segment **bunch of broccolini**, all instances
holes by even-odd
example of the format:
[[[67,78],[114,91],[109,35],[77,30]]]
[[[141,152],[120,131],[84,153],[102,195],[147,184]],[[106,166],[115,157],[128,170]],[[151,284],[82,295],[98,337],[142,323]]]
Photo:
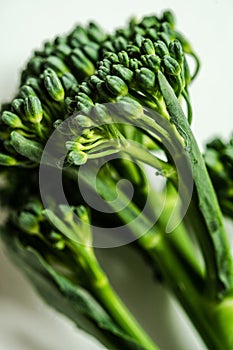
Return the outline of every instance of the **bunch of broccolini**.
[[[45,43],[43,49],[34,53],[22,73],[21,84],[15,97],[11,102],[2,106],[0,121],[0,171],[5,183],[1,190],[1,204],[8,209],[8,220],[1,229],[1,235],[12,258],[24,271],[45,301],[74,321],[78,326],[94,336],[109,349],[130,349],[153,350],[158,349],[114,291],[95,255],[92,229],[92,225],[112,229],[122,225],[126,227],[125,235],[136,241],[137,249],[148,260],[163,284],[170,290],[184,308],[210,350],[233,349],[233,267],[229,244],[226,235],[219,203],[225,215],[232,216],[232,142],[226,145],[220,139],[208,144],[205,156],[201,154],[191,130],[192,112],[188,87],[199,71],[199,61],[190,44],[176,29],[172,12],[166,11],[160,16],[145,16],[141,21],[131,20],[125,28],[118,29],[111,35],[104,33],[97,24],[91,23],[85,29],[78,25],[70,34]],[[48,169],[62,169],[63,187],[68,203],[55,201],[49,197],[46,208],[40,195],[41,169],[45,158]],[[163,176],[167,183],[160,191],[153,188],[144,175],[143,165],[149,165],[157,175]],[[106,212],[96,210],[84,199],[83,188],[90,198],[99,195],[105,202]],[[134,193],[132,199],[124,187],[118,187],[116,200],[116,184],[124,178],[133,183]],[[54,161],[48,164],[47,146],[55,133],[57,138],[53,148]],[[189,68],[188,55],[194,59],[195,67],[193,73]],[[52,185],[53,179],[48,177],[46,181],[49,189]],[[66,150],[61,162],[54,154],[59,156]]]

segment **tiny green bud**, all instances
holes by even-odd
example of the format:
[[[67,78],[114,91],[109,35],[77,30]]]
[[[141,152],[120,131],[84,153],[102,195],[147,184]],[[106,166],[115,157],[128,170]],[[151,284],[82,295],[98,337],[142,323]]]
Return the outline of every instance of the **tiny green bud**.
[[[97,121],[104,124],[105,123],[112,123],[112,119],[109,112],[107,107],[103,104],[96,103],[94,109],[95,116]]]
[[[79,127],[84,128],[88,128],[88,129],[92,127],[93,125],[94,127],[94,122],[87,116],[80,114],[78,114],[78,115],[74,117],[74,121]]]
[[[98,62],[97,61],[99,57],[99,46],[96,44],[92,42],[89,43],[83,47],[83,50],[86,55],[94,62]]]
[[[43,210],[43,206],[41,202],[42,201],[40,201],[36,198],[32,198],[25,206],[24,208],[28,211],[29,211],[33,213],[38,216],[40,216],[41,215]]]
[[[142,42],[141,49],[142,53],[149,55],[154,55],[155,53],[155,48],[153,43],[150,39],[146,39]]]
[[[136,71],[138,69],[142,66],[141,61],[139,61],[139,60],[135,58],[131,58],[130,60],[129,67],[132,71]]]
[[[107,89],[106,82],[102,81],[101,81],[96,84],[96,89],[98,94],[99,100],[99,102],[104,102],[104,103],[113,101],[113,94],[109,92],[109,89]]]
[[[107,88],[113,95],[118,96],[123,96],[127,95],[128,91],[128,87],[127,86],[123,80],[117,76],[110,76],[110,75],[106,77],[106,84]]]
[[[140,24],[142,26],[145,28],[156,27],[158,27],[159,23],[159,19],[155,16],[145,16],[142,20]]]
[[[13,166],[17,164],[17,160],[14,158],[8,155],[1,153],[0,154],[0,165],[5,166]]]
[[[74,207],[66,205],[59,205],[59,208],[63,215],[63,219],[68,223],[72,223],[74,218]]]
[[[47,56],[51,55],[52,52],[54,47],[53,48],[53,43],[48,41],[49,42],[45,42],[44,45],[43,51],[41,53],[42,55],[47,57]]]
[[[29,77],[33,72],[33,75],[39,75],[41,72],[41,68],[43,64],[44,60],[44,58],[36,56],[32,58],[31,58],[29,62],[28,63],[27,68],[25,72],[26,76],[28,73]]]
[[[71,52],[72,50],[69,46],[64,43],[59,43],[61,44],[56,45],[56,47],[54,51],[54,52],[56,55],[56,56],[61,58],[62,59],[63,59],[68,56]]]
[[[81,110],[88,108],[86,109],[88,109],[92,108],[94,104],[93,103],[93,102],[90,97],[85,94],[81,92],[80,91],[76,97],[77,103],[78,108]]]
[[[36,96],[36,94],[34,90],[31,86],[26,85],[22,85],[24,86],[20,87],[19,96],[23,98],[26,98],[30,96]]]
[[[171,57],[175,59],[179,64],[182,64],[183,62],[183,58],[184,56],[182,47],[181,43],[177,40],[172,41],[174,42],[170,42],[169,46],[169,50]]]
[[[150,69],[143,67],[143,68],[136,70],[136,81],[138,82],[141,87],[142,85],[144,89],[147,90],[153,89],[155,85],[155,75]]]
[[[30,140],[26,138],[16,131],[11,132],[11,144],[16,151],[17,152],[21,155],[33,161],[34,162],[39,163],[42,155],[43,149],[40,143]]]
[[[130,57],[134,58],[136,58],[134,57],[139,58],[141,54],[140,51],[139,47],[138,46],[129,44],[127,47],[127,53],[128,53]]]
[[[127,52],[126,51],[122,51],[118,53],[119,63],[120,63],[124,66],[128,68],[129,68],[129,60],[130,60]]]
[[[113,52],[107,52],[104,54],[104,58],[113,63],[118,63],[119,61],[118,55]]]
[[[25,83],[26,85],[31,87],[35,92],[39,97],[42,91],[41,90],[41,89],[40,85],[38,81],[39,80],[33,77],[31,77],[27,79]]]
[[[84,55],[82,51],[76,48],[73,51],[69,58],[73,69],[74,74],[80,79],[83,79],[94,74],[95,70],[95,67],[91,61]]]
[[[135,41],[136,45],[141,48],[142,43],[145,39],[145,37],[139,34],[136,34]]]
[[[172,29],[174,29],[175,23],[175,19],[173,13],[171,11],[167,10],[168,11],[164,11],[162,17],[162,21],[164,22],[168,22],[170,25]]]
[[[77,81],[73,75],[74,74],[69,73],[65,73],[65,74],[61,76],[60,80],[63,86],[66,93],[67,93],[71,90],[73,86],[77,86],[78,85]]]
[[[44,71],[44,83],[45,87],[49,94],[52,99],[56,101],[63,101],[65,96],[65,93],[60,80],[54,70],[50,68],[49,68]]]
[[[97,84],[102,82],[102,80],[96,75],[92,75],[89,80],[89,83],[92,89],[96,89]]]
[[[106,35],[102,29],[96,24],[92,22],[88,25],[87,29],[87,33],[89,38],[93,41],[98,42],[96,43],[101,43],[106,39]]]
[[[27,233],[34,234],[38,234],[40,229],[37,217],[32,214],[28,212],[22,212],[19,217],[18,222],[20,228]]]
[[[161,63],[161,59],[156,55],[145,55],[141,57],[141,58],[143,65],[144,66],[148,68],[152,71],[156,73],[160,70]]]
[[[79,91],[84,93],[89,96],[91,96],[92,92],[92,91],[89,86],[87,82],[84,81],[84,83],[83,81],[79,88]]]
[[[51,231],[49,234],[49,239],[51,240],[54,247],[59,250],[63,250],[65,248],[66,244],[66,242],[62,235],[55,231]]]
[[[119,110],[120,109],[120,113],[124,116],[122,117],[133,119],[140,119],[143,114],[143,108],[141,104],[134,99],[130,97],[126,96],[123,97],[120,97],[118,100],[120,108],[117,109]]]
[[[165,72],[170,75],[174,75],[176,76],[180,74],[181,69],[179,64],[175,59],[171,57],[166,55],[163,59],[162,62],[164,69]]]
[[[146,37],[147,37],[153,41],[154,42],[158,39],[157,30],[154,28],[148,28],[146,31]]]
[[[112,42],[109,40],[105,41],[101,46],[101,50],[103,53],[110,52],[114,52],[115,50],[115,49]]]
[[[113,72],[113,73],[118,76],[126,82],[128,83],[129,82],[133,79],[133,72],[129,69],[125,67],[121,64],[116,64],[112,66]]]
[[[160,32],[156,35],[158,36],[158,40],[159,40],[165,43],[165,44],[168,48],[170,41],[170,37],[167,33],[163,32]]]
[[[90,222],[89,212],[85,206],[81,205],[77,207],[76,206],[75,211],[80,219],[85,222],[88,223]]]
[[[109,69],[111,69],[111,65],[112,63],[109,59],[105,58],[103,60],[99,62],[99,64],[104,66],[105,67]]]
[[[126,50],[126,49],[128,45],[128,41],[122,36],[117,37],[115,38],[113,43],[115,48],[117,52],[121,51]]]
[[[99,68],[97,72],[99,77],[104,80],[105,80],[106,77],[110,74],[110,70],[104,66],[99,66]]]
[[[8,111],[4,111],[1,117],[2,121],[6,124],[12,128],[24,128],[24,126],[20,119],[17,115],[13,113]]]
[[[87,155],[85,152],[79,151],[80,152],[75,151],[71,151],[68,156],[68,160],[72,163],[79,166],[80,165],[85,164],[87,161],[88,156]]]
[[[169,52],[167,46],[163,41],[159,40],[158,39],[154,45],[155,49],[155,53],[161,58],[162,58],[166,55],[169,55]]]
[[[207,148],[211,148],[217,150],[219,152],[223,151],[226,147],[224,142],[221,139],[217,138],[213,140],[206,145]]]
[[[68,37],[68,40],[69,44],[77,44],[74,46],[78,45],[76,46],[85,45],[88,41],[89,43],[89,39],[86,32],[82,27],[78,25]],[[74,45],[70,45],[72,46]]]
[[[67,72],[69,72],[69,70],[68,68],[60,58],[56,56],[52,55],[48,57],[47,57],[44,63],[44,67],[46,68],[50,68],[60,76],[61,75]]]
[[[43,117],[43,112],[41,103],[39,99],[35,96],[30,96],[24,99],[24,107],[25,115],[31,123],[40,123]]]
[[[12,102],[12,106],[14,111],[15,111],[18,116],[23,117],[24,117],[24,99],[14,99]]]

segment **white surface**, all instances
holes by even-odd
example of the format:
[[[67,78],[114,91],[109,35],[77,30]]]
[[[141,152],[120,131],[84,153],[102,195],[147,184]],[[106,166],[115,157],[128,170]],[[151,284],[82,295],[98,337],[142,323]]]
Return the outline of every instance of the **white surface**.
[[[113,2],[105,0],[97,1],[57,0],[41,1],[23,0],[19,1],[11,0],[6,1],[0,0],[1,9],[0,14],[1,51],[0,78],[0,102],[5,101],[12,97],[17,87],[19,71],[34,48],[40,47],[42,41],[59,33],[68,31],[78,22],[85,23],[91,19],[98,21],[106,29],[110,30],[125,23],[127,18],[134,14],[140,16],[154,12],[159,13],[162,9],[171,8],[176,12],[178,26],[192,42],[202,61],[202,68],[198,78],[191,88],[192,101],[194,106],[194,130],[201,142],[216,134],[228,136],[232,129],[233,101],[232,95],[233,67],[232,63],[233,45],[233,25],[232,16],[233,4],[232,0],[200,0],[184,1],[150,0],[132,1],[120,0]],[[60,350],[66,349],[99,350],[103,348],[96,341],[77,330],[70,322],[45,306],[32,290],[28,283],[2,254],[0,246],[0,350]],[[124,247],[101,252],[101,260],[125,300],[145,327],[157,340],[162,350],[204,350],[201,342],[177,311],[178,308],[152,279],[149,268],[143,264],[137,255]],[[153,304],[157,297],[158,305]]]

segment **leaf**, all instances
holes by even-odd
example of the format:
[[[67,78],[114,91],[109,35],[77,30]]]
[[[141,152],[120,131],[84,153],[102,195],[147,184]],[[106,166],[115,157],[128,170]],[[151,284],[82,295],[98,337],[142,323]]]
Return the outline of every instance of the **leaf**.
[[[13,262],[17,264],[26,275],[34,287],[46,303],[72,320],[77,326],[93,336],[97,339],[109,349],[116,350],[122,349],[127,350],[145,350],[142,346],[137,344],[133,339],[126,334],[121,329],[108,314],[102,306],[89,291],[67,279],[55,270],[52,266],[47,263],[41,254],[30,246],[25,247],[18,238],[16,232],[2,229],[1,236],[6,246],[8,252]]]
[[[181,137],[184,139],[186,146],[186,154],[191,164],[193,177],[197,192],[199,209],[203,217],[207,230],[204,232],[198,232],[207,267],[207,273],[210,279],[211,288],[217,289],[213,291],[218,297],[222,297],[225,292],[233,287],[233,283],[232,260],[228,243],[226,237],[222,216],[215,192],[207,171],[202,155],[186,118],[174,92],[164,75],[158,71],[158,77],[160,89],[166,104],[166,106],[172,121]]]

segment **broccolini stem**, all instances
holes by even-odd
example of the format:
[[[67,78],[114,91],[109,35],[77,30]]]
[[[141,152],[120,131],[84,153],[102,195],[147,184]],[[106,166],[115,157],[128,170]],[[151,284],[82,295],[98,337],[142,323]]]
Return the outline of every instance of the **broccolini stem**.
[[[201,211],[206,226],[205,237],[209,243],[207,247],[203,245],[202,247],[206,260],[210,262],[207,266],[207,276],[210,295],[214,298],[222,297],[224,293],[233,288],[233,269],[232,258],[230,252],[229,244],[227,240],[222,218],[221,211],[213,187],[206,169],[204,161],[195,139],[190,128],[180,105],[173,91],[164,75],[159,71],[158,76],[161,91],[167,106],[167,109],[176,128],[181,137],[185,141],[186,147],[186,154],[190,162],[192,168],[193,178],[197,193],[199,210]],[[211,254],[208,247],[212,247]]]
[[[91,287],[93,292],[105,308],[110,314],[117,323],[126,333],[137,341],[141,345],[143,349],[148,350],[160,350],[153,342],[139,324],[121,300],[117,294],[112,288],[105,273],[101,268],[96,258],[92,248],[88,247],[82,247],[78,246],[77,250],[80,255],[80,250],[87,265],[86,267],[88,275],[90,273],[90,279]]]

